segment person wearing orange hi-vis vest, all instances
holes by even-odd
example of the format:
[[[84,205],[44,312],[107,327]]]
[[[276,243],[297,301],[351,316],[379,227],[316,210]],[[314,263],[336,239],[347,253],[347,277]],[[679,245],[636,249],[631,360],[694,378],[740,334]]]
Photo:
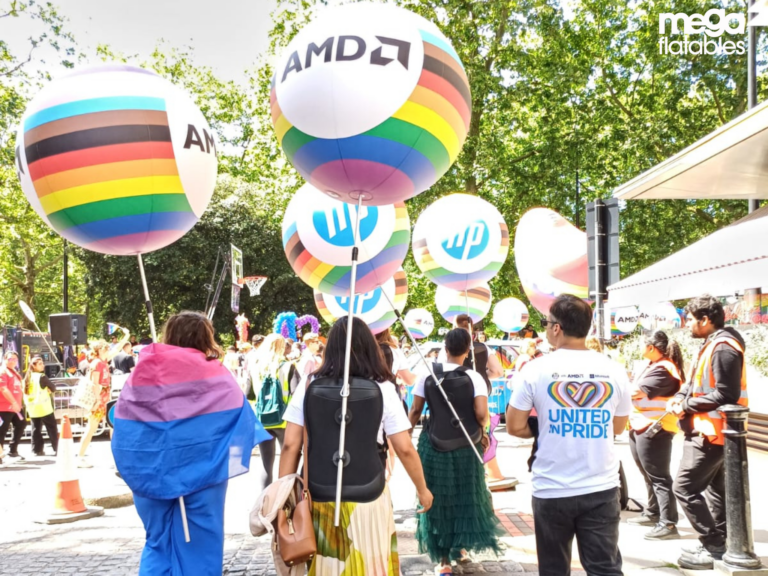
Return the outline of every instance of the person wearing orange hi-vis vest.
[[[665,332],[658,330],[646,339],[643,356],[651,362],[635,381],[632,397],[633,410],[629,417],[630,434],[630,448],[634,459],[645,481],[648,494],[648,503],[642,514],[628,520],[628,524],[653,526],[652,530],[645,534],[645,540],[661,540],[680,538],[677,530],[678,514],[675,497],[672,490],[673,482],[670,472],[672,441],[678,429],[678,417],[665,411],[667,403],[680,389],[684,376],[682,353],[677,343],[669,338]]]
[[[713,569],[713,560],[720,560],[726,549],[726,528],[723,418],[717,411],[719,407],[729,404],[747,405],[746,368],[744,357],[745,341],[734,328],[724,326],[724,312],[721,302],[709,295],[704,295],[691,300],[686,307],[687,323],[693,337],[705,340],[694,364],[689,382],[668,404],[667,409],[680,418],[680,426],[685,436],[682,460],[673,487],[674,493],[699,537],[700,544],[694,548],[684,549],[678,563],[684,569]]]

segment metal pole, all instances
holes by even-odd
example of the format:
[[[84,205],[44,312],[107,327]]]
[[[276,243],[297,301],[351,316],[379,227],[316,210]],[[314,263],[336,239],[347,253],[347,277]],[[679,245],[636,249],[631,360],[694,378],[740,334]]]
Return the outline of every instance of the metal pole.
[[[337,475],[336,498],[334,524],[338,528],[340,521],[340,515],[343,469],[347,460],[345,452],[346,426],[346,420],[349,394],[352,339],[352,334],[357,268],[360,219],[360,213],[362,209],[363,194],[359,193],[354,230],[350,277],[350,290],[348,310],[345,357],[343,384],[340,393],[342,400],[339,442],[339,449],[337,455]]]
[[[603,251],[605,237],[603,213],[604,204],[601,199],[597,198],[594,203],[595,221],[595,295],[598,337],[600,343],[604,342],[605,338],[603,291],[603,269],[605,265],[604,249]]]
[[[63,241],[63,308],[63,312],[68,312],[68,242],[65,238]]]
[[[157,338],[152,306],[148,289],[143,262],[142,255],[138,253],[138,261],[145,300],[145,304],[149,321],[152,338],[153,342],[157,342]]]
[[[748,456],[746,442],[747,433],[746,424],[749,408],[737,405],[723,405],[717,411],[727,420],[723,432],[725,437],[724,454],[725,480],[726,494],[727,550],[723,557],[723,562],[727,566],[745,569],[756,569],[761,567],[761,560],[755,555],[751,517],[751,502],[748,469]]]
[[[757,104],[757,65],[756,61],[757,39],[757,27],[753,26],[748,26],[748,68],[747,72],[748,90],[748,109],[754,108]],[[748,212],[751,213],[758,209],[760,205],[760,201],[756,199],[748,199]],[[757,16],[750,12],[756,0],[749,0],[748,21]]]
[[[42,334],[42,338],[52,355],[56,363],[60,368],[62,372],[64,369],[63,365],[58,359],[57,353],[55,352],[46,338],[45,335],[35,321],[32,321],[38,333]]]
[[[442,386],[442,380],[438,379],[434,372],[431,364],[427,362],[417,342],[406,325],[405,321],[393,303],[386,291],[382,290],[382,292],[401,325],[411,341],[413,347],[419,355],[422,361],[427,368],[448,406],[454,418],[460,427],[470,446],[473,450],[480,463],[484,464],[483,458],[478,451],[471,438],[454,408]]]

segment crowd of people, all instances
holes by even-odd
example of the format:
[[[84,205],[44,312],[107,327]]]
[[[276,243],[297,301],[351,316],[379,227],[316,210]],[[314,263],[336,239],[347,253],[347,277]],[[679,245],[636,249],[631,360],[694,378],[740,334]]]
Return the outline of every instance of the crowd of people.
[[[279,478],[299,471],[302,458],[307,469],[317,550],[309,565],[310,574],[325,575],[398,573],[399,564],[389,482],[397,458],[414,484],[419,502],[417,538],[420,551],[435,561],[437,574],[452,574],[452,564],[479,552],[500,552],[499,537],[503,532],[493,510],[491,490],[500,477],[492,436],[494,427],[488,407],[491,381],[504,373],[495,354],[473,334],[471,318],[459,314],[436,358],[429,358],[430,372],[417,375],[409,369],[399,342],[388,330],[374,336],[361,320],[354,318],[345,455],[338,456],[342,383],[346,357],[347,319],[336,321],[325,341],[316,333],[306,333],[299,344],[278,334],[255,335],[247,345],[224,352],[216,344],[180,332],[202,326],[212,335],[211,323],[199,314],[180,323],[173,340],[158,346],[194,349],[225,369],[229,383],[212,396],[236,386],[256,423],[259,455],[255,492],[265,491],[272,483],[279,448]],[[574,538],[587,574],[619,575],[623,572],[619,538],[620,511],[620,464],[614,444],[615,437],[628,429],[631,453],[648,489],[647,506],[627,523],[649,527],[646,540],[678,539],[678,504],[699,536],[699,543],[681,552],[680,567],[706,570],[725,553],[726,529],[723,419],[716,409],[725,404],[747,404],[744,340],[737,331],[724,325],[724,309],[717,299],[705,295],[689,301],[686,328],[704,343],[696,358],[685,359],[679,345],[661,330],[646,335],[642,354],[648,365],[630,382],[626,368],[595,349],[588,337],[592,324],[592,309],[578,297],[558,296],[541,325],[551,352],[543,354],[537,345],[538,332],[526,330],[512,383],[513,392],[505,413],[508,434],[535,440],[529,465],[532,473],[533,514],[541,575],[568,575]],[[42,359],[32,357],[27,373],[20,374],[18,355],[8,352],[0,369],[0,443],[13,426],[9,456],[16,458],[27,412],[32,422],[34,454],[43,454],[43,428],[55,453],[58,435],[50,399],[56,387],[44,374]],[[89,466],[85,457],[89,441],[104,415],[112,376],[142,370],[133,360],[131,337],[126,329],[122,341],[92,343],[83,364],[66,368],[82,372],[99,392],[80,451],[80,465]],[[174,554],[192,554],[198,574],[220,574],[223,539],[218,545],[177,549]],[[227,484],[201,501],[195,513],[220,518]],[[680,430],[684,434],[683,455],[675,478],[671,477],[672,440]],[[339,526],[334,524],[338,459],[345,459]],[[155,534],[156,520],[145,520],[149,546],[166,551],[172,545],[153,540],[180,536]],[[410,408],[405,402],[405,386],[412,386],[413,400]],[[414,448],[412,433],[421,421],[424,425]]]

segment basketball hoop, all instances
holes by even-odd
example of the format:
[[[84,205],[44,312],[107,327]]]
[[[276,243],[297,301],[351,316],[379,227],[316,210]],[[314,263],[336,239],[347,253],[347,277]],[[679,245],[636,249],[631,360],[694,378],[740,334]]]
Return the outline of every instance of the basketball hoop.
[[[256,296],[260,294],[260,290],[268,278],[265,276],[251,276],[240,279],[240,284],[245,284],[249,290],[250,296]]]

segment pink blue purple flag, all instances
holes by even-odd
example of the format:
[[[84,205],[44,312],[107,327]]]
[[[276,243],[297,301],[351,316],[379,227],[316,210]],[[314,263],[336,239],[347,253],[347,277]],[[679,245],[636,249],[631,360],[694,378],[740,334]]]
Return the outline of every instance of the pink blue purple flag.
[[[211,360],[198,350],[153,343],[142,350],[141,359],[122,390],[116,406],[112,449],[116,465],[123,479],[137,495],[157,499],[174,499],[206,488],[248,471],[252,449],[257,444],[272,437],[261,425],[231,373],[216,359]]]

